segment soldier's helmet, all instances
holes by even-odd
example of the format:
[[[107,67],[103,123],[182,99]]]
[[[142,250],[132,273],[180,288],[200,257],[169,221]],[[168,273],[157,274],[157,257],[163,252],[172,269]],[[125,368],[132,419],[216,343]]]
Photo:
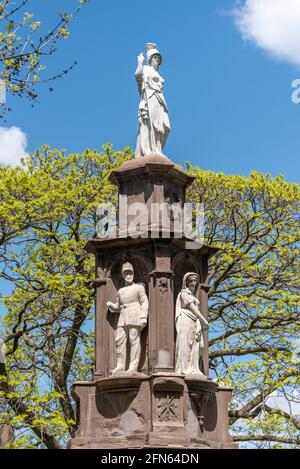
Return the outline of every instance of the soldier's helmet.
[[[128,262],[127,262],[123,264],[122,269],[122,274],[126,271],[132,271],[130,272],[134,273],[134,270],[132,264]]]
[[[147,43],[146,48],[146,55],[147,63],[150,65],[153,55],[159,55],[160,57],[160,66],[162,62],[162,56],[158,49],[156,48],[156,44],[152,43]]]

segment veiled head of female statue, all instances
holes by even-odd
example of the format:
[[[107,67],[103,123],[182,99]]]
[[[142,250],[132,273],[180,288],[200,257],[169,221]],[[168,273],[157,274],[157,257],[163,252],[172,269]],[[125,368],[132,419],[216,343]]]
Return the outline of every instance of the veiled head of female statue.
[[[194,293],[196,290],[200,280],[199,276],[197,273],[193,273],[192,272],[185,274],[183,281],[183,288],[187,287],[190,290]]]

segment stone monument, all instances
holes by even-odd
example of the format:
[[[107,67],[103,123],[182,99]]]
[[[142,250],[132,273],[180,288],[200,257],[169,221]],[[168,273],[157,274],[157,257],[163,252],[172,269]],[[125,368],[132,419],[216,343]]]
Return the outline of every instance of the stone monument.
[[[208,259],[217,252],[217,248],[201,243],[183,234],[178,237],[178,228],[172,207],[183,207],[185,203],[186,189],[195,179],[164,155],[163,150],[170,128],[167,107],[162,92],[163,80],[157,72],[163,59],[155,44],[147,44],[147,65],[143,64],[144,56],[139,54],[136,75],[140,97],[138,117],[138,137],[135,159],[126,162],[111,174],[110,181],[118,187],[120,200],[126,198],[127,207],[120,203],[119,214],[123,221],[114,235],[96,237],[87,243],[86,248],[96,258],[95,299],[96,306],[95,329],[95,371],[91,382],[75,382],[72,394],[77,404],[78,429],[71,443],[72,448],[215,448],[235,448],[228,430],[228,406],[232,390],[219,385],[209,377],[208,332]],[[136,232],[125,228],[132,225],[134,209],[137,203],[146,207],[147,217]],[[168,223],[153,210],[153,206],[167,207]]]

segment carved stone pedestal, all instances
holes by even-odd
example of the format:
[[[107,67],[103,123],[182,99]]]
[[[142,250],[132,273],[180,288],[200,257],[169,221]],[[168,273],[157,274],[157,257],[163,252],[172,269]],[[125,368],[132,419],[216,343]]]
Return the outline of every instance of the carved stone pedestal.
[[[184,376],[176,373],[174,364],[175,334],[174,304],[182,285],[183,276],[188,272],[196,272],[200,280],[198,295],[200,312],[207,319],[208,314],[207,295],[208,260],[218,249],[204,244],[199,245],[184,236],[178,237],[175,228],[171,222],[169,234],[161,221],[151,210],[151,203],[164,203],[171,207],[173,203],[184,204],[186,187],[194,180],[184,170],[167,159],[159,156],[134,159],[125,163],[111,175],[111,181],[118,185],[120,195],[126,197],[127,207],[118,207],[129,224],[132,217],[131,209],[136,202],[143,202],[149,209],[149,218],[143,229],[143,236],[132,238],[121,226],[117,237],[90,240],[85,248],[96,256],[95,296],[96,300],[95,341],[95,372],[92,382],[79,382],[74,384],[73,394],[77,404],[78,431],[72,442],[71,448],[142,448],[146,447],[215,448],[235,447],[228,431],[228,405],[231,395],[231,390],[218,387],[208,376],[208,333],[203,331],[204,349],[199,365],[203,375]],[[123,262],[131,262],[135,275],[134,282],[144,284],[149,303],[148,323],[141,333],[141,357],[137,373],[122,372],[111,376],[110,371],[116,367],[115,333],[118,315],[111,313],[105,304],[115,301],[117,291],[125,285],[121,273]]]
[[[182,378],[173,374],[164,375],[163,373],[152,376],[152,417],[153,419],[151,431],[149,437],[149,445],[154,447],[175,446],[188,446],[189,440],[184,427],[184,382]]]
[[[78,415],[80,422],[79,430],[72,442],[72,448],[139,448],[144,447],[147,443],[147,436],[149,431],[150,409],[149,376],[137,377],[124,376],[120,377],[105,378],[92,383],[85,383],[79,382],[74,385],[73,395],[78,405]]]
[[[72,448],[164,448],[236,448],[228,432],[227,405],[231,395],[231,390],[219,388],[214,382],[201,380],[195,378],[187,379],[183,376],[172,374],[164,374],[132,376],[124,374],[120,376],[101,379],[93,383],[85,382],[74,383],[73,395],[77,403],[77,408],[80,425],[75,437],[72,441]]]

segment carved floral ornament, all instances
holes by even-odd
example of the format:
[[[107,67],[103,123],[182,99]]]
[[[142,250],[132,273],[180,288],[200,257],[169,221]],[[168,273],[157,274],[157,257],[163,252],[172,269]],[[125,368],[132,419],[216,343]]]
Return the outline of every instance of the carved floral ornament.
[[[159,281],[158,286],[159,290],[163,293],[167,292],[168,290],[168,279],[166,278],[161,278]]]

